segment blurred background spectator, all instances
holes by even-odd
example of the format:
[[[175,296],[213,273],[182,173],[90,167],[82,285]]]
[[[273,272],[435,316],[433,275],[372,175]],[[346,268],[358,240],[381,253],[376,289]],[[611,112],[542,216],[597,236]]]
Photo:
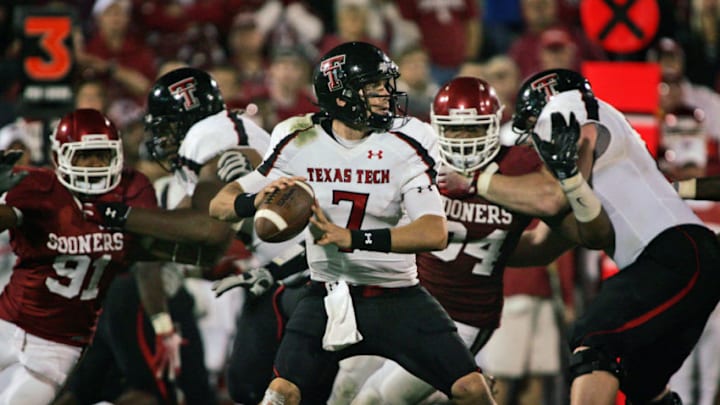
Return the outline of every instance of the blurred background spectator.
[[[663,152],[659,159],[659,166],[670,180],[677,181],[705,175],[708,161],[707,156],[707,135],[704,129],[703,122],[706,115],[702,110],[686,106],[682,106],[665,114],[661,126],[661,144]],[[711,405],[716,403],[715,398],[720,380],[720,305],[709,318],[702,335],[696,347],[670,381],[670,387],[680,395],[684,404]],[[708,201],[688,201],[694,212],[715,232],[720,232],[720,203]]]
[[[156,61],[154,51],[140,39],[133,36],[129,29],[132,9],[132,3],[128,0],[97,0],[93,6],[92,13],[96,23],[95,31],[88,37],[84,47],[76,50],[78,63],[82,70],[82,75],[86,78],[98,78],[106,85],[109,97],[116,98],[128,97],[142,103],[155,75],[155,65]]]
[[[690,81],[719,90],[720,86],[718,72],[720,68],[720,5],[717,0],[689,0],[684,3],[689,3],[689,9],[683,17],[675,32],[665,34],[673,36],[684,50],[686,66],[686,74]]]
[[[482,40],[480,36],[480,15],[477,0],[437,1],[411,0],[397,0],[397,4],[403,17],[417,24],[421,33],[422,43],[430,55],[432,79],[437,83],[446,83],[455,76],[459,67],[465,60],[475,60]]]
[[[107,112],[108,102],[108,98],[104,84],[100,81],[95,79],[91,79],[78,82],[75,91],[75,108],[88,108],[95,109],[102,112]]]
[[[313,94],[308,85],[310,81],[311,69],[310,61],[301,48],[275,48],[272,54],[266,85],[269,98],[275,117],[274,122],[268,123],[272,126],[292,116],[318,111]]]
[[[577,27],[566,24],[566,20],[560,18],[560,0],[520,0],[523,22],[523,31],[512,43],[508,51],[509,55],[515,60],[519,67],[523,78],[543,70],[540,67],[540,57],[538,50],[542,48],[541,44],[543,32],[552,28],[560,28],[566,30],[579,53],[580,60],[598,60],[605,59],[605,54],[598,45],[591,43],[583,32]],[[558,34],[550,34],[556,38]]]
[[[484,78],[493,86],[500,101],[504,105],[502,117],[502,123],[504,127],[509,122],[515,110],[515,100],[521,81],[520,72],[514,61],[509,57],[505,55],[497,55],[486,62],[483,72]]]
[[[577,46],[567,30],[563,28],[549,28],[540,35],[538,54],[539,64],[539,70],[554,69],[560,68],[580,71],[580,60],[578,57],[578,51]]]
[[[662,76],[662,81],[659,87],[659,98],[661,114],[677,110],[683,107],[692,106],[704,111],[720,111],[720,95],[710,87],[691,82],[685,73],[686,64],[684,51],[677,41],[663,36],[658,42],[647,54],[648,61],[654,62],[660,65]],[[710,175],[720,173],[720,163],[718,159],[718,141],[720,141],[720,117],[717,113],[705,114],[703,125],[709,145],[707,170]]]
[[[394,59],[398,65],[400,73],[400,77],[397,83],[398,90],[403,91],[408,93],[408,114],[412,115],[425,121],[429,121],[430,115],[430,107],[434,99],[436,93],[440,86],[435,82],[430,74],[430,65],[429,56],[425,49],[419,45],[413,45],[398,53]]]
[[[370,43],[387,52],[388,48],[386,43],[378,39],[379,35],[376,31],[374,37],[370,31],[372,27],[371,22],[378,22],[378,15],[370,10],[370,0],[336,0],[336,16],[335,20],[336,32],[324,35],[320,42],[319,49],[319,54],[322,55],[338,45],[345,42],[360,41]]]

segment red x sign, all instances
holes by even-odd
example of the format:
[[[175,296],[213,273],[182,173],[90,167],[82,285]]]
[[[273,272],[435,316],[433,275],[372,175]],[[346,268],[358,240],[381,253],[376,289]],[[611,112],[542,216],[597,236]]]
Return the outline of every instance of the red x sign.
[[[630,53],[641,50],[651,41],[657,32],[659,23],[659,9],[656,0],[583,0],[580,4],[581,21],[588,37],[599,44],[607,51],[615,53]]]

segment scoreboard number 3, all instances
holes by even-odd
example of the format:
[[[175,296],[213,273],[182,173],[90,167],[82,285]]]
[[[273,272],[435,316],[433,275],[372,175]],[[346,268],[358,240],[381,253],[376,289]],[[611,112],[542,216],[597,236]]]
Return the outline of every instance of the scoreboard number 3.
[[[72,22],[70,16],[38,16],[28,15],[24,21],[23,28],[25,37],[39,37],[38,45],[45,57],[37,56],[29,56],[24,59],[24,69],[28,77],[37,81],[53,81],[61,79],[67,75],[72,67],[73,61],[70,49],[67,44],[72,31]]]

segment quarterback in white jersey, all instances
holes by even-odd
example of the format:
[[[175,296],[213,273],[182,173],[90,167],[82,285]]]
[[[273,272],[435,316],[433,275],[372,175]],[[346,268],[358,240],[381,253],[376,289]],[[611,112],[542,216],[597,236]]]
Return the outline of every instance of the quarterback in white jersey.
[[[600,209],[598,198],[610,220],[612,230],[600,236],[597,242],[617,263],[621,271],[604,282],[602,290],[574,325],[570,342],[573,353],[570,364],[572,404],[613,404],[617,390],[621,388],[633,404],[680,404],[680,399],[666,387],[669,378],[681,365],[696,343],[710,314],[720,298],[720,248],[713,232],[706,228],[660,173],[641,139],[620,112],[594,95],[587,80],[576,72],[562,69],[543,71],[528,79],[520,89],[513,125],[518,132],[531,134],[536,149],[557,177],[577,218]]]
[[[278,125],[273,132],[270,149],[257,170],[222,189],[210,204],[211,216],[229,221],[251,216],[264,195],[276,188],[285,187],[298,179],[305,179],[314,189],[316,196],[311,232],[307,234],[307,255],[312,281],[307,287],[308,295],[299,303],[288,324],[275,361],[274,378],[261,404],[298,404],[302,393],[316,389],[317,380],[343,358],[359,354],[377,354],[393,359],[461,404],[492,403],[486,382],[444,310],[418,283],[414,252],[443,249],[447,242],[447,224],[435,181],[438,158],[436,138],[428,125],[404,116],[398,104],[403,95],[396,91],[397,66],[379,49],[367,43],[349,42],[332,49],[319,61],[314,78],[314,87],[321,110],[318,114],[292,118]]]
[[[330,221],[350,229],[368,229],[399,226],[425,215],[445,216],[434,182],[437,159],[437,142],[430,126],[414,118],[391,132],[371,134],[359,142],[344,142],[318,123],[313,123],[311,115],[290,118],[275,127],[272,137],[272,146],[263,163],[256,171],[237,181],[246,192],[258,192],[271,181],[286,176],[303,176],[313,188],[319,204]],[[313,280],[327,282],[342,279],[351,284],[366,284],[387,287],[407,287],[418,283],[415,254],[409,253],[354,251],[348,252],[339,250],[334,246],[323,246],[313,243],[312,235],[308,234],[307,254]],[[404,218],[403,203],[408,214]]]

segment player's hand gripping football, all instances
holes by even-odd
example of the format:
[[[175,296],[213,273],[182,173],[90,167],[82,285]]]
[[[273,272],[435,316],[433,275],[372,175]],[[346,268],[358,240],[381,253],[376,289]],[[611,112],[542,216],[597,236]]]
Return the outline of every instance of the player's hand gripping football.
[[[4,193],[11,189],[21,181],[29,172],[23,171],[12,172],[13,166],[20,158],[24,152],[20,150],[9,150],[5,151],[0,151],[0,194]]]
[[[550,141],[543,141],[534,131],[532,134],[533,143],[541,158],[553,174],[561,181],[565,180],[577,174],[578,172],[577,162],[578,158],[578,142],[580,135],[580,126],[573,112],[570,116],[568,123],[560,112],[551,113],[551,137]]]
[[[338,248],[345,249],[351,248],[352,238],[350,230],[345,228],[340,227],[329,221],[316,200],[315,204],[313,206],[314,217],[310,218],[311,225],[310,230],[315,239],[315,243],[321,246],[325,246],[331,244],[335,244]]]

